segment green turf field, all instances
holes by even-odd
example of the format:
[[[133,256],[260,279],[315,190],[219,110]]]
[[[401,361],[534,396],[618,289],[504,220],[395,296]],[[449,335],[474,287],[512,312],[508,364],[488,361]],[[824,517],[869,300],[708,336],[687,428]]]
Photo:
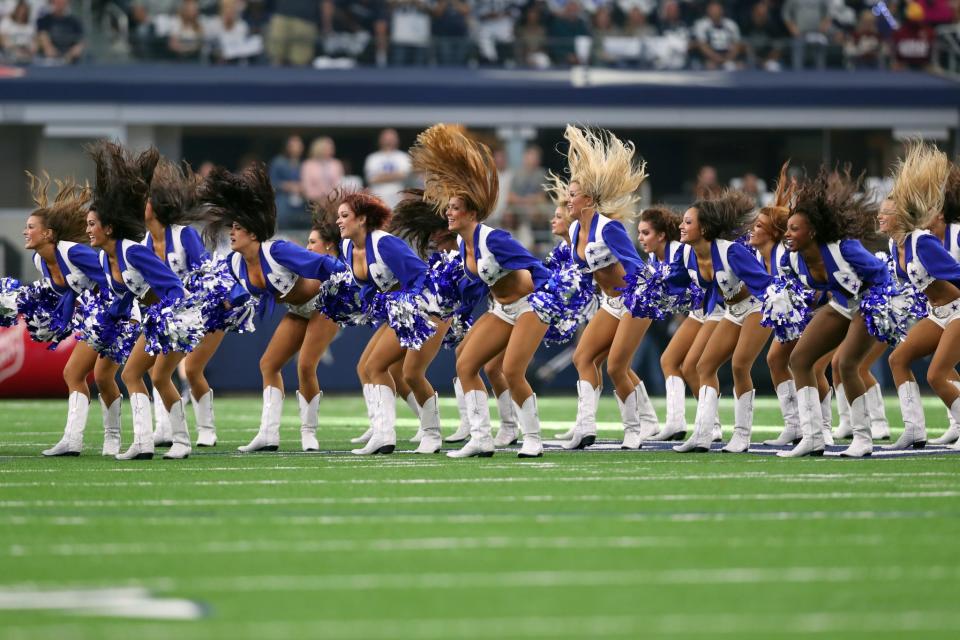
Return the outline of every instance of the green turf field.
[[[960,638],[960,454],[866,460],[814,459],[786,460],[760,455],[548,451],[543,460],[523,461],[504,451],[490,459],[461,461],[404,454],[367,458],[350,456],[348,439],[366,428],[360,399],[332,398],[321,402],[321,446],[339,454],[300,454],[296,406],[291,393],[286,402],[280,454],[237,454],[235,448],[252,438],[259,416],[258,398],[217,398],[219,445],[182,461],[117,462],[100,457],[100,407],[92,406],[83,457],[42,460],[39,451],[59,440],[66,401],[1,402],[4,428],[0,437],[0,638],[112,639],[301,638],[778,638],[783,637]],[[573,398],[543,398],[539,406],[549,436],[576,412]],[[754,441],[775,436],[779,414],[774,399],[760,399]],[[398,445],[407,451],[415,422],[401,403]],[[944,412],[937,401],[927,400],[931,438],[944,430]],[[618,415],[613,398],[604,397],[600,418],[612,428]],[[454,427],[455,406],[442,402],[446,433]],[[124,447],[130,440],[129,405],[124,405]],[[724,398],[721,417],[730,425],[733,405]],[[889,403],[891,423],[899,424],[899,410]],[[55,589],[72,591],[55,595],[30,593]]]

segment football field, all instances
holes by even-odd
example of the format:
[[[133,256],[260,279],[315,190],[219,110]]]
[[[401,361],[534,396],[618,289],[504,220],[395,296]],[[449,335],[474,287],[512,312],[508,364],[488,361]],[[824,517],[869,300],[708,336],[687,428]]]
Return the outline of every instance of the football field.
[[[960,624],[960,453],[932,447],[918,455],[878,455],[869,460],[815,459],[783,460],[767,454],[677,454],[665,449],[623,453],[612,445],[595,452],[561,452],[550,446],[542,460],[520,460],[506,450],[489,459],[456,460],[410,454],[416,422],[404,404],[398,402],[398,453],[361,459],[349,454],[349,438],[365,430],[365,411],[360,397],[326,398],[320,404],[320,454],[302,454],[293,391],[286,398],[280,453],[238,454],[235,448],[253,438],[259,418],[259,397],[220,397],[215,405],[220,443],[183,461],[118,462],[101,457],[100,405],[91,406],[84,454],[78,458],[42,459],[38,452],[59,440],[66,412],[66,401],[0,401],[4,427],[0,435],[0,638],[112,639],[301,638],[389,639],[524,638],[957,638]],[[568,427],[575,413],[574,397],[541,398],[545,437]],[[754,442],[775,437],[781,425],[775,398],[758,399]],[[601,442],[615,442],[620,416],[610,395],[600,402]],[[930,438],[941,434],[946,426],[942,404],[926,399]],[[445,435],[455,428],[455,404],[447,398],[441,404]],[[726,439],[732,430],[732,401],[720,402]],[[898,406],[888,399],[887,411],[896,436],[901,429]],[[131,438],[129,403],[124,404],[124,449]],[[654,400],[662,421],[664,403]]]

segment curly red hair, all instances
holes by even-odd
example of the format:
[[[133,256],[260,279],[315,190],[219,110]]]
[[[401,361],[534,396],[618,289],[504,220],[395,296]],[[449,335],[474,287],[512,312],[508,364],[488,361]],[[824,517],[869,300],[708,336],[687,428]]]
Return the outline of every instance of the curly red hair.
[[[354,192],[347,193],[341,198],[340,203],[348,205],[357,217],[365,217],[365,227],[368,232],[385,228],[390,222],[392,215],[392,210],[384,201],[377,197],[367,193]]]

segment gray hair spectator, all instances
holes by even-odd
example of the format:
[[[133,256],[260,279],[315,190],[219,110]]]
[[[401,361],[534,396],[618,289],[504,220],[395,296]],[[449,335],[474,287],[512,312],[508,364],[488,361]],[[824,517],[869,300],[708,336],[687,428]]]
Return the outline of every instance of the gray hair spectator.
[[[70,64],[76,63],[82,56],[86,46],[83,26],[79,19],[72,15],[70,11],[70,0],[50,0],[50,12],[38,19],[37,26],[39,49],[45,59]]]
[[[770,0],[759,0],[753,4],[743,30],[743,36],[751,62],[755,67],[770,71],[780,71],[782,51],[781,42],[785,35],[782,22],[771,14]]]
[[[23,64],[31,62],[36,52],[36,25],[31,19],[31,6],[24,0],[19,0],[8,15],[4,16],[0,22],[0,51],[2,51],[2,59],[17,64]]]
[[[792,38],[792,47],[793,69],[798,70],[804,69],[806,53],[808,47],[815,53],[816,67],[822,70],[826,67],[827,35],[831,27],[830,6],[829,0],[785,0],[782,9],[782,17],[785,26]]]
[[[733,20],[725,17],[723,4],[718,0],[711,0],[706,6],[706,16],[696,22],[693,29],[699,51],[703,59],[704,66],[708,69],[715,70],[719,69],[733,70],[739,67],[738,60],[741,56],[743,49],[739,27]]]
[[[176,59],[185,60],[195,60],[199,58],[204,39],[203,28],[199,19],[199,7],[196,0],[183,0],[172,24],[172,28],[168,38],[168,49]]]
[[[300,171],[300,177],[303,197],[309,201],[320,201],[340,185],[344,176],[344,167],[342,162],[335,157],[335,145],[332,138],[325,136],[316,139],[310,144],[309,156],[307,160],[303,162]]]
[[[470,51],[469,28],[468,22],[471,16],[471,4],[465,0],[434,0],[432,7],[432,33],[434,37],[435,52],[437,63],[442,66],[458,66],[465,65]]]
[[[392,207],[400,201],[403,188],[412,168],[409,156],[406,152],[399,150],[399,137],[395,129],[384,129],[379,135],[379,149],[367,157],[364,164],[364,175],[370,192],[379,197]]]
[[[319,34],[319,26],[321,19],[321,5],[325,0],[275,0],[273,14],[268,25],[267,36],[267,52],[272,65],[283,65],[306,66],[314,60],[315,44]]]
[[[495,63],[505,59],[512,61],[515,27],[523,4],[522,0],[474,0],[473,5],[473,14],[476,31],[477,44],[481,58],[488,63]]]
[[[305,205],[302,193],[301,178],[301,160],[304,150],[304,145],[301,137],[297,135],[290,135],[287,140],[283,152],[272,159],[269,166],[269,176],[275,191],[275,196],[278,224],[281,228],[288,228],[306,225]]]

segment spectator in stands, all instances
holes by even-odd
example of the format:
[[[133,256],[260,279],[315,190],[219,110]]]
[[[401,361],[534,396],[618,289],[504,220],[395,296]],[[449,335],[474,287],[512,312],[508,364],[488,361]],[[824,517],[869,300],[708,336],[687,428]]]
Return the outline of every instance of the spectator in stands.
[[[335,157],[335,146],[332,138],[324,136],[313,141],[310,147],[308,159],[303,162],[300,171],[301,184],[303,197],[309,201],[319,201],[334,190],[342,182],[344,175],[344,167],[341,161]]]
[[[49,61],[70,64],[76,63],[82,55],[85,49],[84,31],[80,20],[70,13],[70,0],[50,0],[50,12],[38,19],[37,26],[39,49],[43,57]]]
[[[432,33],[434,38],[436,62],[442,66],[462,66],[466,64],[470,51],[469,29],[468,22],[470,18],[471,8],[470,3],[465,0],[434,0],[432,8]]]
[[[522,0],[474,0],[473,5],[473,16],[476,29],[477,44],[482,61],[491,64],[502,62],[513,63],[513,49],[515,37],[515,27],[520,14],[520,9],[524,3]]]
[[[618,26],[614,24],[612,12],[610,7],[604,6],[595,11],[592,18],[591,32],[593,49],[592,56],[594,64],[617,65],[624,61],[623,57],[611,51],[607,43],[608,39],[618,39],[624,36],[623,30]]]
[[[782,10],[782,19],[787,30],[792,38],[792,54],[794,71],[804,69],[806,53],[808,47],[814,52],[817,69],[824,69],[826,65],[826,57],[828,40],[827,35],[831,28],[831,23],[829,0],[785,0]]]
[[[590,36],[590,32],[587,24],[583,17],[580,5],[577,0],[568,0],[564,6],[562,12],[554,17],[548,28],[549,43],[548,47],[551,59],[555,64],[566,65],[574,65],[587,62],[587,60],[581,60],[576,47],[577,38]]]
[[[883,44],[877,28],[877,19],[871,10],[865,9],[860,14],[857,26],[846,42],[844,50],[848,65],[856,69],[877,69],[880,64],[880,58],[883,52]]]
[[[906,7],[903,20],[899,29],[893,34],[893,53],[894,57],[893,68],[897,70],[932,70],[932,54],[936,36],[932,27],[925,23],[925,16],[923,7],[915,2],[910,2]]]
[[[755,67],[769,71],[781,71],[781,42],[785,35],[780,21],[771,14],[769,0],[760,0],[752,5],[749,17],[743,31],[744,39],[751,62]]]
[[[262,39],[258,36],[251,36],[248,24],[240,15],[239,0],[220,0],[220,11],[218,15],[207,22],[208,27],[206,37],[214,46],[214,55],[219,62],[227,64],[248,62],[262,54]]]
[[[371,154],[365,159],[364,172],[369,191],[383,200],[391,207],[401,201],[400,193],[411,170],[411,162],[408,154],[403,151],[399,150],[399,137],[395,129],[384,129],[379,135],[379,150]]]
[[[924,11],[924,20],[925,24],[934,27],[953,23],[957,19],[955,7],[951,5],[951,0],[915,0],[916,4],[920,5]]]
[[[624,35],[643,39],[655,36],[657,35],[657,29],[650,23],[648,14],[638,6],[626,11],[626,19],[623,31]]]
[[[542,1],[535,1],[528,6],[522,16],[521,23],[517,28],[517,39],[518,59],[520,63],[535,68],[548,68],[550,64],[550,59],[547,53],[547,30],[545,24],[545,13],[548,9]]]
[[[168,41],[168,48],[173,57],[179,60],[190,61],[195,61],[199,58],[204,39],[203,29],[199,19],[199,7],[196,0],[183,0],[177,15],[174,19]]]
[[[273,14],[267,27],[267,53],[272,64],[279,66],[284,65],[305,66],[311,63],[315,54],[315,44],[319,34],[318,26],[321,18],[321,3],[326,0],[275,0]]]
[[[648,17],[653,14],[656,9],[658,4],[657,0],[616,0],[615,5],[622,14],[629,17],[632,12],[637,11],[641,12],[644,16]]]
[[[390,0],[391,18],[390,30],[392,64],[399,66],[427,66],[431,34],[431,27],[430,8],[424,0]]]
[[[365,39],[367,43],[357,58],[364,62],[372,62],[381,67],[386,66],[388,59],[388,25],[387,20],[389,13],[385,0],[323,0],[324,13],[323,20],[325,33],[335,32],[353,34],[359,38]]]
[[[510,182],[507,200],[508,209],[520,220],[521,225],[525,224],[533,228],[544,225],[547,219],[547,212],[545,208],[547,202],[543,187],[546,180],[546,171],[542,164],[542,152],[539,146],[531,144],[527,146],[524,152],[521,165],[513,174]]]
[[[706,7],[706,16],[696,22],[693,29],[699,52],[703,59],[704,66],[708,69],[715,70],[719,69],[733,70],[739,67],[738,61],[742,54],[743,48],[739,28],[733,20],[725,17],[723,4],[718,0],[711,0]]]
[[[498,172],[499,192],[497,202],[485,223],[495,227],[512,231],[516,226],[516,220],[512,211],[508,211],[507,206],[513,177],[513,173],[509,166],[507,154],[503,148],[493,148],[494,162]]]
[[[707,199],[717,194],[722,190],[719,184],[716,170],[713,166],[705,165],[699,169],[693,192],[695,199]]]
[[[737,188],[752,198],[758,208],[766,203],[766,192],[764,186],[761,182],[756,174],[748,172],[742,178],[739,185],[730,184],[732,188]]]
[[[270,162],[269,169],[270,179],[275,191],[275,201],[279,227],[284,228],[298,227],[305,224],[306,218],[301,182],[301,159],[303,155],[304,145],[301,137],[297,135],[291,135],[286,142],[283,154],[278,155]]]
[[[2,60],[16,64],[26,64],[31,62],[36,52],[36,25],[32,22],[30,5],[24,0],[19,0],[8,15],[4,16],[0,22],[0,51],[2,51]]]
[[[662,5],[659,21],[659,32],[661,37],[658,48],[652,52],[655,67],[661,69],[682,69],[687,67],[689,50],[691,46],[691,32],[689,27],[682,17],[679,3],[675,0],[665,0]]]

